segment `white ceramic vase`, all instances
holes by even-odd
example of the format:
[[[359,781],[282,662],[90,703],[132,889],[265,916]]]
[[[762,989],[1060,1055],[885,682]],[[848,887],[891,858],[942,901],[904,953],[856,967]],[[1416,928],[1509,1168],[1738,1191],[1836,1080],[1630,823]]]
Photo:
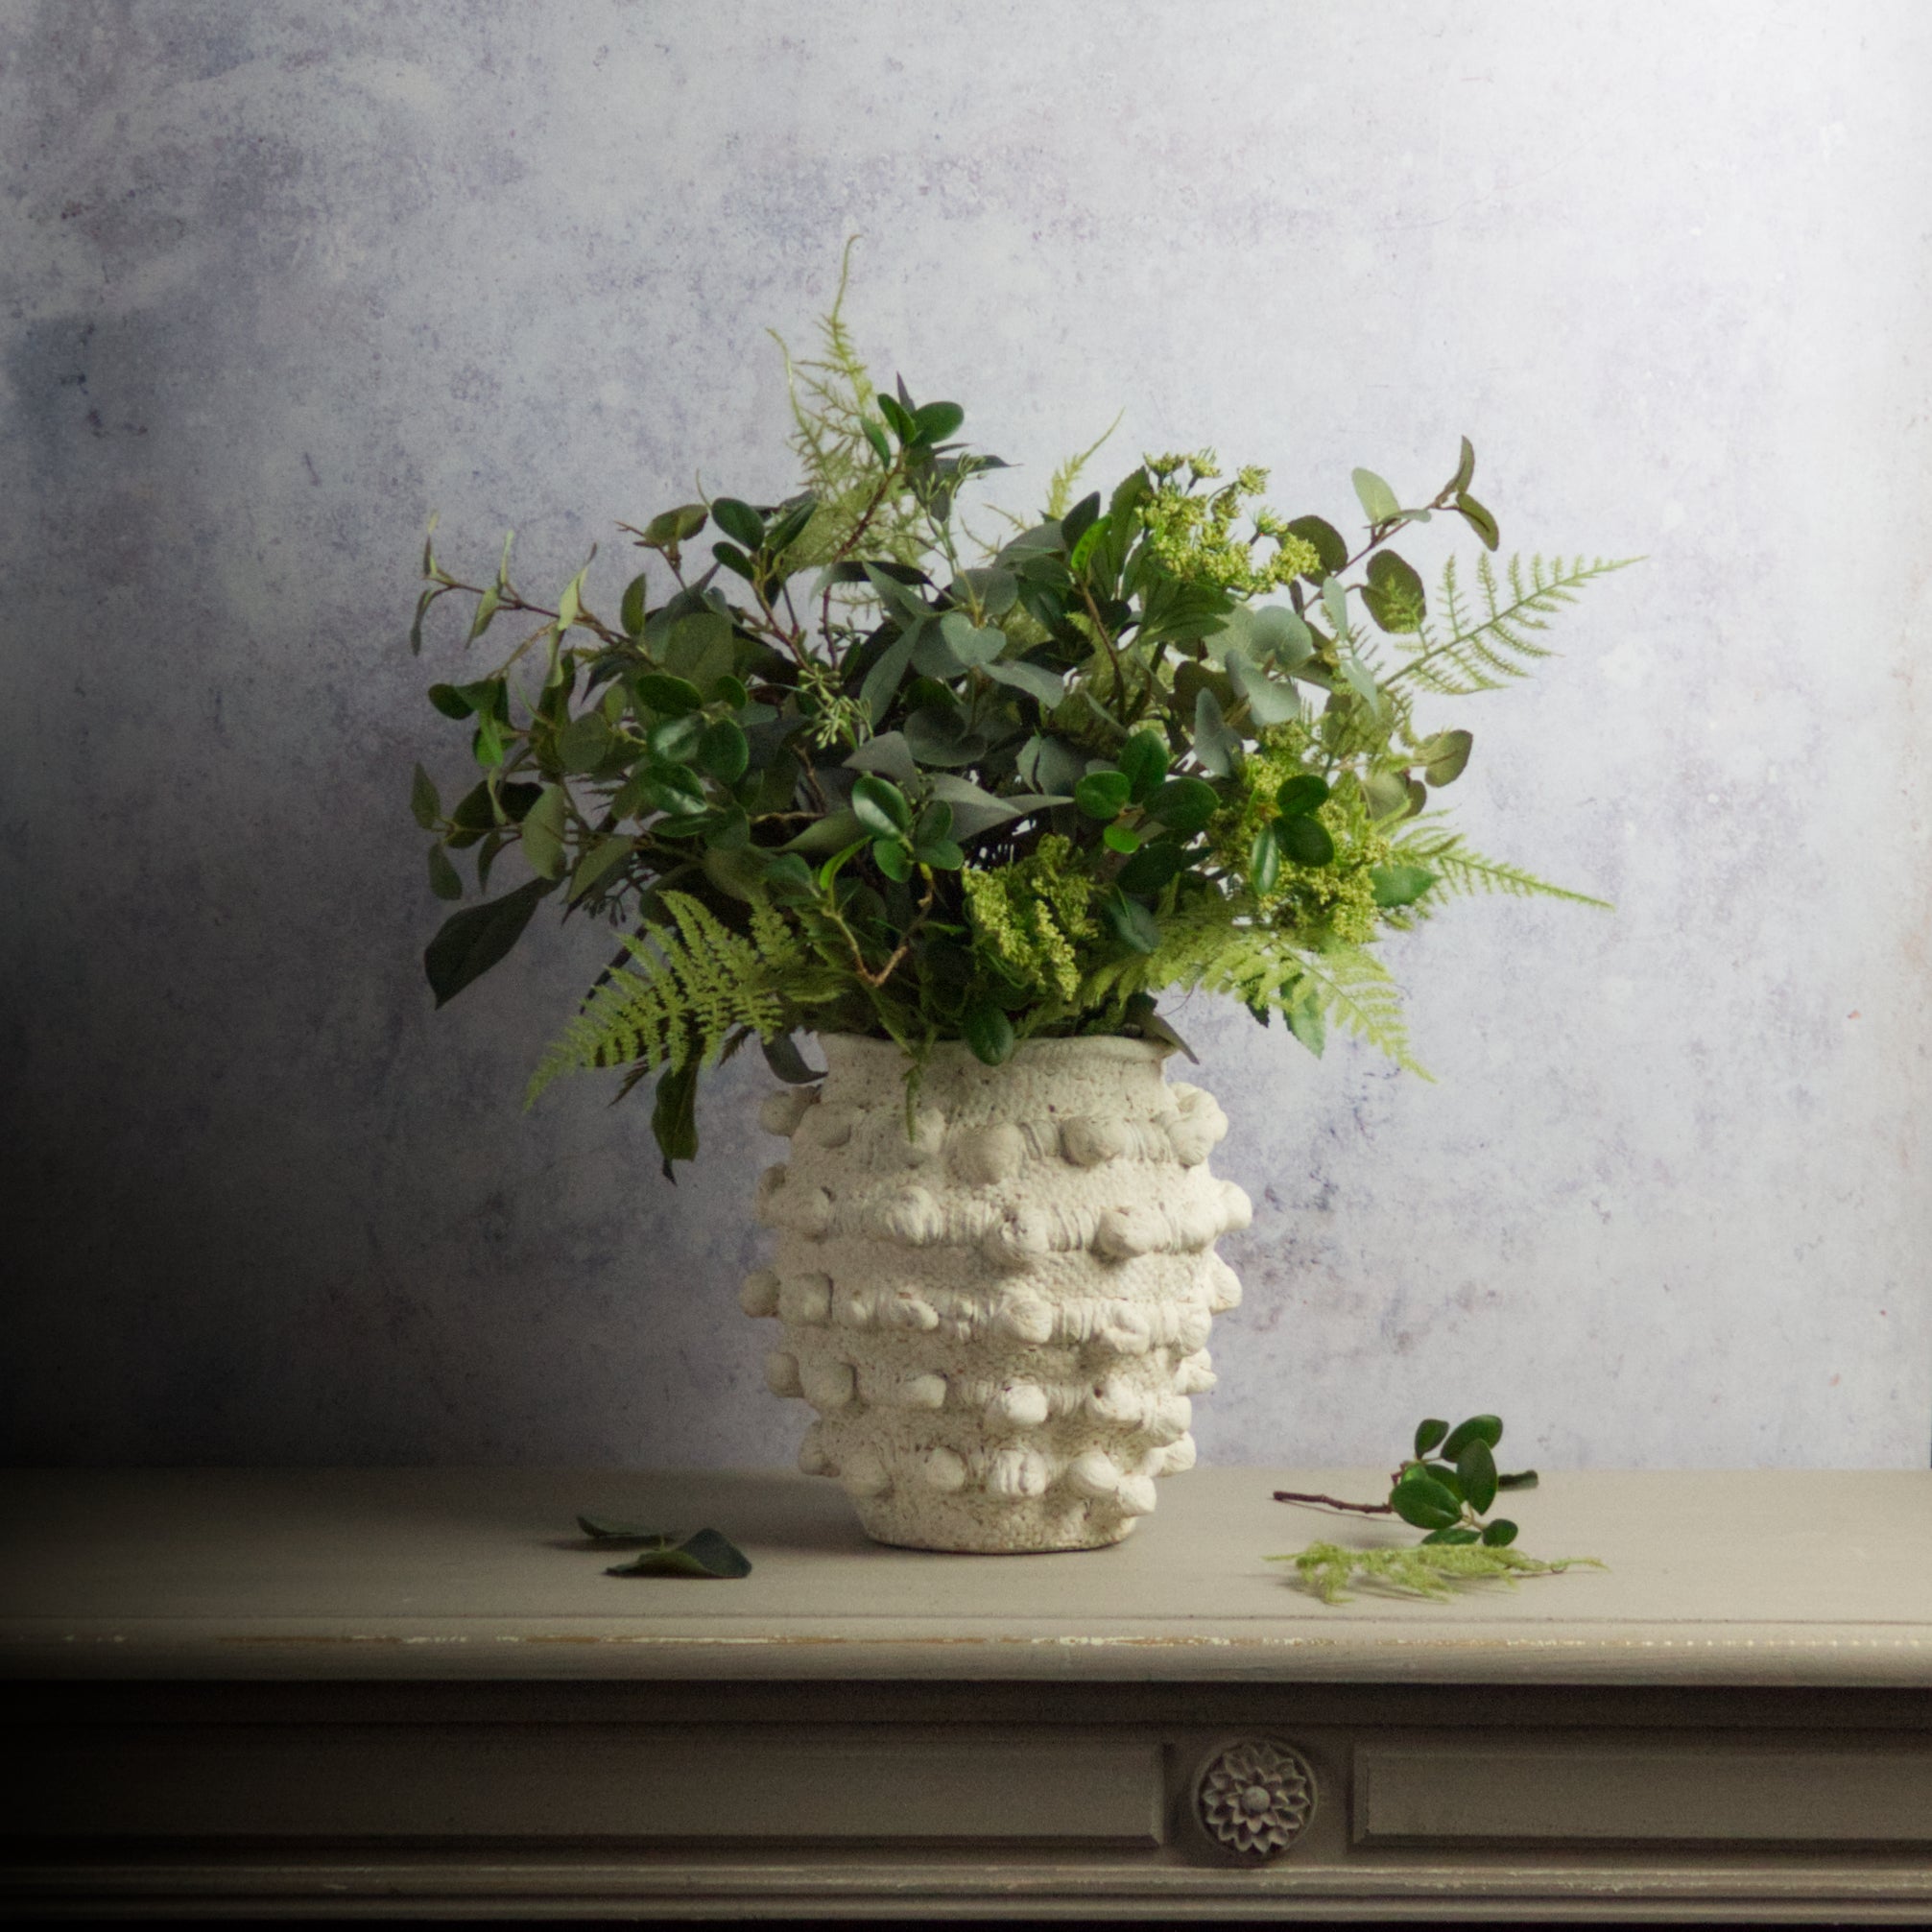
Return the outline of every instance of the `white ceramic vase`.
[[[760,1179],[757,1214],[777,1235],[775,1265],[745,1281],[744,1309],[783,1324],[766,1368],[771,1388],[813,1406],[799,1467],[842,1481],[873,1539],[918,1548],[989,1553],[1092,1548],[1118,1542],[1155,1504],[1153,1478],[1192,1467],[1191,1397],[1215,1384],[1205,1347],[1212,1314],[1236,1304],[1240,1284],[1213,1243],[1251,1220],[1247,1196],[1210,1175],[1206,1157],[1228,1129],[1222,1110],[1202,1089],[1165,1080],[1159,1044],[1111,1037],[1025,1042],[1003,1067],[988,1068],[960,1044],[938,1047],[908,1104],[905,1059],[890,1042],[838,1035],[822,1039],[828,1071],[822,1087],[781,1090],[764,1103],[763,1125],[791,1140],[790,1157]]]

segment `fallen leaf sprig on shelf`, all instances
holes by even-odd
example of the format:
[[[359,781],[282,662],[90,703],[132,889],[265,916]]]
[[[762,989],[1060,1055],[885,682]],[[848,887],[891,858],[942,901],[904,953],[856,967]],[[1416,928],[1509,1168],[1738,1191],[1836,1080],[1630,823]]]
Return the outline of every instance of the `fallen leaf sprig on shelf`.
[[[606,1574],[616,1576],[671,1576],[732,1581],[749,1575],[752,1567],[749,1559],[721,1532],[707,1527],[686,1535],[658,1530],[601,1516],[579,1515],[577,1524],[594,1542],[610,1547],[637,1545],[640,1552],[632,1561],[607,1568]]]
[[[1418,1546],[1358,1550],[1324,1542],[1265,1560],[1295,1564],[1297,1582],[1331,1605],[1348,1601],[1345,1588],[1351,1581],[1377,1586],[1392,1593],[1451,1598],[1457,1586],[1497,1580],[1514,1586],[1520,1575],[1555,1575],[1574,1566],[1608,1567],[1593,1558],[1534,1559],[1512,1547],[1519,1530],[1511,1518],[1484,1519],[1500,1491],[1530,1491],[1538,1485],[1535,1469],[1499,1473],[1492,1452],[1503,1435],[1502,1419],[1480,1414],[1453,1427],[1443,1419],[1425,1418],[1415,1430],[1413,1452],[1393,1474],[1387,1502],[1363,1504],[1316,1493],[1275,1491],[1276,1501],[1366,1515],[1391,1515],[1425,1532]]]

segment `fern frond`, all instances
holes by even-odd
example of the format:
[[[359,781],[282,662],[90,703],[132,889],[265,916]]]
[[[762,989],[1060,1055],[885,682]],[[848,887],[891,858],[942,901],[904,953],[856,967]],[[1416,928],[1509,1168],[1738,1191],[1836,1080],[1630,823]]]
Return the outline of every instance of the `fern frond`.
[[[1612,911],[1610,902],[1553,884],[1518,867],[1487,858],[1469,848],[1459,832],[1431,828],[1411,833],[1392,844],[1391,856],[1396,862],[1419,865],[1437,875],[1437,883],[1421,902],[1490,894],[1500,894],[1521,897],[1548,897]]]
[[[1296,943],[1292,935],[1269,924],[1239,897],[1234,904],[1209,899],[1163,917],[1160,942],[1153,953],[1109,961],[1088,973],[1080,990],[1081,1004],[1095,1007],[1123,1002],[1133,994],[1173,989],[1229,994],[1254,1013],[1281,1012],[1300,1038],[1308,1038],[1332,1022],[1409,1070],[1429,1077],[1410,1055],[1398,989],[1380,961],[1361,947],[1340,943],[1323,951]]]
[[[794,568],[808,569],[831,560],[871,506],[881,478],[880,465],[860,425],[872,410],[877,392],[843,317],[854,236],[847,242],[834,303],[819,323],[819,354],[796,360],[783,338],[769,330],[783,355],[794,429],[789,444],[800,465],[802,485],[819,498],[819,509],[789,554]],[[916,507],[901,493],[880,502],[868,528],[869,540],[883,554],[908,564],[918,564],[926,549],[917,525]]]
[[[1384,680],[1392,686],[1406,679],[1440,695],[1469,696],[1528,675],[1536,661],[1554,654],[1539,638],[1562,608],[1575,601],[1582,587],[1638,560],[1573,560],[1511,557],[1501,580],[1487,554],[1477,560],[1482,608],[1480,614],[1470,608],[1459,580],[1454,557],[1445,562],[1436,600],[1449,626],[1445,635],[1427,618],[1417,634],[1418,650]]]
[[[646,938],[625,938],[635,967],[618,967],[597,987],[537,1068],[527,1093],[526,1106],[563,1073],[633,1063],[644,1070],[711,1064],[721,1058],[733,1034],[742,1029],[767,1038],[786,1029],[786,1015],[801,974],[811,971],[811,957],[779,915],[766,906],[753,910],[751,936],[734,933],[702,903],[682,893],[663,892],[659,901],[671,923],[652,925]]]
[[[1124,417],[1124,409],[1095,441],[1085,450],[1066,459],[1052,472],[1041,520],[1056,521],[1064,516],[1073,504],[1073,489],[1087,464],[1110,438]]]

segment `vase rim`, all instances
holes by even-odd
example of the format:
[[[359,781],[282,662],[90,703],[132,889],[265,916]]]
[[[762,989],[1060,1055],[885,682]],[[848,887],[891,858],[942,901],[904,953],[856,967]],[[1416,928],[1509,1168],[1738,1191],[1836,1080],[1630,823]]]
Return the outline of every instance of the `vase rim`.
[[[1158,1063],[1177,1050],[1161,1041],[1119,1035],[1089,1035],[1028,1039],[1017,1044],[1012,1057],[999,1067],[986,1067],[987,1072],[996,1072],[1020,1061],[1090,1057]],[[910,1058],[896,1042],[871,1036],[834,1033],[815,1035],[823,1047],[847,1058],[874,1057],[901,1063]],[[933,1056],[965,1057],[982,1065],[964,1040],[944,1040],[934,1043]]]

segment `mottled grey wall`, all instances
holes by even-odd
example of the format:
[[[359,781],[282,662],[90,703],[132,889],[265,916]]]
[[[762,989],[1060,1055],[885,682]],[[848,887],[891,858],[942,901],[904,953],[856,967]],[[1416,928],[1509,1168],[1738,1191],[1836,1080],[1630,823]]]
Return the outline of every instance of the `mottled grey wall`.
[[[1617,901],[1615,917],[1502,902],[1471,906],[1394,948],[1432,1087],[1345,1046],[1323,1061],[1205,1002],[1183,1015],[1235,1127],[1222,1162],[1259,1209],[1230,1252],[1249,1283],[1198,1431],[1210,1458],[1373,1460],[1421,1409],[1498,1405],[1550,1463],[1922,1463],[1932,1419],[1927,1231],[1926,705],[1931,23],[1916,0],[1628,0],[1614,7],[1397,4],[706,4],[7,0],[0,4],[0,298],[5,300],[0,597],[9,727],[0,761],[7,1285],[0,1452],[33,1460],[787,1461],[799,1417],[765,1395],[734,1285],[751,1257],[750,1067],[712,1086],[705,1164],[673,1194],[656,1179],[645,1116],[585,1085],[522,1115],[521,1080],[600,950],[572,927],[433,1016],[416,959],[438,918],[404,800],[413,758],[457,781],[458,738],[417,697],[457,660],[446,632],[418,665],[401,646],[421,522],[440,507],[446,556],[482,562],[513,523],[527,581],[560,583],[596,538],[605,597],[623,568],[613,528],[709,486],[774,493],[789,481],[773,325],[800,337],[828,298],[842,239],[863,232],[851,313],[881,369],[962,400],[1019,502],[1124,407],[1109,461],[1205,441],[1273,466],[1283,506],[1347,512],[1351,464],[1432,489],[1468,430],[1508,542],[1649,556],[1585,602],[1547,678],[1466,707],[1480,747],[1457,799],[1479,842]]]

